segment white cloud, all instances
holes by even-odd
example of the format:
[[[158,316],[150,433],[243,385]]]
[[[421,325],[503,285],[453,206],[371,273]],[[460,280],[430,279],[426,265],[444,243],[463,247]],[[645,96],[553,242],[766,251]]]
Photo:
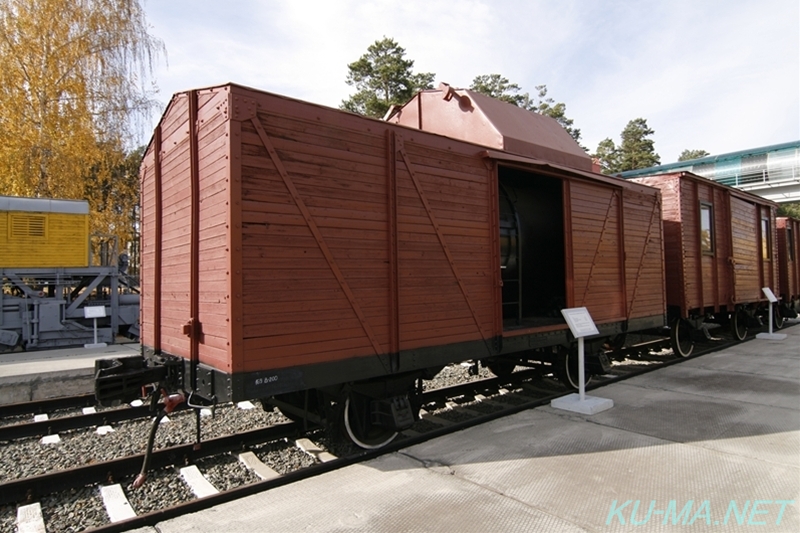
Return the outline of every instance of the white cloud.
[[[465,87],[478,74],[500,73],[533,94],[535,85],[546,84],[552,97],[567,104],[567,113],[583,132],[583,144],[592,149],[605,137],[616,139],[629,120],[642,116],[656,132],[654,138],[663,162],[674,161],[683,148],[700,148],[719,153],[800,139],[800,8],[796,0],[628,1],[434,0],[415,2],[410,0],[230,1],[224,5],[206,0],[149,1],[146,6],[153,34],[166,42],[170,67],[158,69],[157,80],[165,104],[173,92],[231,81],[335,107],[353,91],[345,83],[347,64],[357,59],[371,43],[387,35],[404,47],[417,72],[435,72],[437,80]]]

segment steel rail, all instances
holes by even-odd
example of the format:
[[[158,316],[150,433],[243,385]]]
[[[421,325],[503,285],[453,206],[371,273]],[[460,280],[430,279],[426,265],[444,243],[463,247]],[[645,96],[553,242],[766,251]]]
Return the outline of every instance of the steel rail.
[[[7,441],[29,437],[48,435],[76,429],[86,428],[154,416],[157,412],[150,409],[149,404],[144,406],[115,409],[88,414],[83,414],[51,419],[38,422],[30,422],[0,426],[0,441]],[[189,408],[185,404],[181,404],[172,412],[185,410]]]
[[[0,418],[15,416],[26,414],[37,414],[56,410],[92,406],[96,404],[94,393],[82,395],[47,399],[28,402],[22,402],[4,405],[0,405]]]
[[[0,505],[6,505],[24,501],[34,501],[48,494],[135,475],[139,472],[145,454],[137,454],[117,459],[6,482],[0,485]],[[154,451],[151,457],[151,469],[156,469],[179,463],[191,463],[202,458],[238,449],[246,446],[290,437],[299,434],[300,426],[292,421],[264,428],[204,441],[198,449],[194,443],[176,446]]]

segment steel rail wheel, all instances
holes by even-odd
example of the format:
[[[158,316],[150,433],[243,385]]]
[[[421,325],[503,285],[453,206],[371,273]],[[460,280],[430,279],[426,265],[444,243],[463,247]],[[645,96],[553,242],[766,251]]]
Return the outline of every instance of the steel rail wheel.
[[[748,330],[747,325],[747,315],[745,311],[741,309],[737,309],[732,314],[730,323],[731,325],[731,331],[737,341],[742,341],[746,338]]]
[[[344,428],[350,440],[357,446],[364,449],[378,449],[388,444],[398,435],[396,431],[371,424],[370,420],[369,399],[355,393],[350,393],[345,402],[343,413]]]
[[[785,322],[785,318],[783,313],[781,309],[781,305],[778,303],[773,304],[769,304],[773,306],[773,314],[772,312],[773,320],[773,324],[775,329],[782,329]]]
[[[678,318],[672,324],[670,332],[670,340],[673,352],[681,357],[689,357],[693,351],[694,345],[692,338],[692,326],[684,319]]]
[[[577,349],[571,350],[564,349],[559,351],[556,357],[555,368],[557,378],[568,390],[579,390],[579,384],[578,353]],[[585,378],[584,385],[588,385],[591,381],[592,377],[585,369]]]

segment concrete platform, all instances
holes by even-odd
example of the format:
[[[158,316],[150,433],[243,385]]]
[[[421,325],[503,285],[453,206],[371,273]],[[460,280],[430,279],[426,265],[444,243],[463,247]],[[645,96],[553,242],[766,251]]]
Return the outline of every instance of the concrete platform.
[[[136,343],[123,343],[100,348],[89,349],[81,347],[24,352],[0,353],[0,405],[65,396],[93,393],[94,389],[93,379],[94,371],[94,363],[96,359],[134,355],[140,353],[140,345]]]
[[[725,531],[800,532],[800,325],[781,330],[789,335],[785,341],[752,340],[732,348],[599,389],[596,393],[615,402],[613,409],[589,416],[541,407],[416,446],[364,463],[158,524],[158,533],[275,531],[460,532],[545,531],[549,532],[662,531],[720,532]]]

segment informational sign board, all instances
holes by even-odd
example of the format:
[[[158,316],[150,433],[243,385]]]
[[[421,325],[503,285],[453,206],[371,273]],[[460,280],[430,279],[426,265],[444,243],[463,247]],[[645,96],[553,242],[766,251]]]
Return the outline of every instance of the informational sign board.
[[[103,348],[107,346],[107,343],[98,343],[98,338],[97,319],[100,318],[106,317],[106,311],[105,306],[88,306],[84,308],[84,315],[88,320],[89,318],[93,319],[93,323],[94,343],[84,344],[84,348]]]
[[[554,408],[590,415],[609,409],[613,407],[613,400],[585,395],[585,358],[584,338],[600,334],[586,307],[562,309],[561,311],[573,335],[577,339],[578,349],[578,385],[579,393],[560,397],[552,400],[550,405]]]
[[[106,316],[105,307],[103,306],[93,306],[89,307],[84,307],[84,314],[85,318],[102,318]]]
[[[563,309],[561,311],[572,333],[575,338],[581,338],[600,334],[586,307],[577,308]]]
[[[773,303],[777,303],[778,301],[777,297],[774,294],[769,287],[764,287],[763,286],[762,291],[770,302]]]

